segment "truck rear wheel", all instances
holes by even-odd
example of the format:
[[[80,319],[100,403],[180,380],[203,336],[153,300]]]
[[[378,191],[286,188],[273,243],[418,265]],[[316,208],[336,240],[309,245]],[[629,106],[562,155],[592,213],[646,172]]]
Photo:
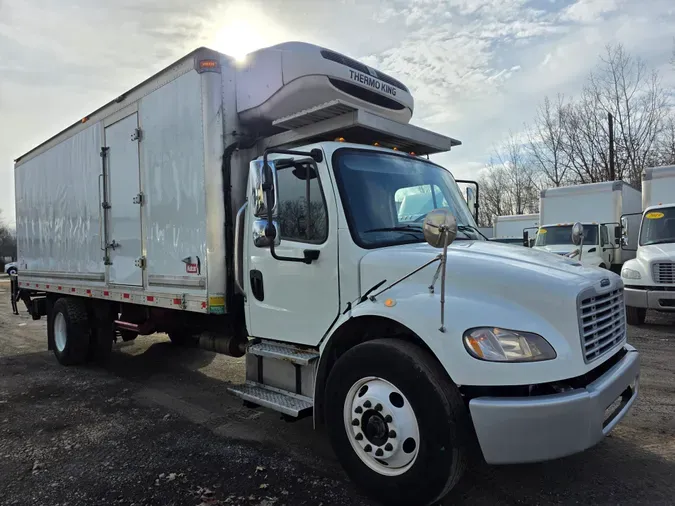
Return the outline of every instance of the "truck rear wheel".
[[[90,333],[90,328],[87,309],[83,302],[75,298],[61,298],[56,301],[53,308],[53,315],[50,320],[54,354],[61,365],[76,365],[86,362],[89,349]]]
[[[636,307],[626,306],[626,319],[628,324],[636,326],[644,324],[646,317],[646,308],[640,308]]]
[[[394,505],[429,505],[445,496],[459,480],[467,464],[467,444],[470,438],[468,413],[458,390],[432,356],[414,344],[395,339],[383,339],[363,343],[345,353],[330,372],[325,393],[325,417],[333,449],[351,480],[379,501]]]

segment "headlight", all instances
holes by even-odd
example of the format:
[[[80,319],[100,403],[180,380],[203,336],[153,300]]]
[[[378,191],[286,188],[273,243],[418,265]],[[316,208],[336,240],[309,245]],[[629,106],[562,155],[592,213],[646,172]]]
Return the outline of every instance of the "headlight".
[[[525,362],[551,360],[557,357],[556,352],[544,338],[536,334],[489,327],[482,327],[467,330],[464,334],[463,339],[465,347],[470,354],[476,358],[487,361],[500,362]]]
[[[640,272],[629,268],[624,267],[621,271],[621,275],[623,278],[630,279],[641,279],[641,275]]]

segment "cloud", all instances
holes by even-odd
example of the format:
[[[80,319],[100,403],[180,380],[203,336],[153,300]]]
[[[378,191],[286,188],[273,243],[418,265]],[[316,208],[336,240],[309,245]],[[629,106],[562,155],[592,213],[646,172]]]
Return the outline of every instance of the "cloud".
[[[415,99],[414,123],[460,139],[464,145],[436,159],[469,179],[489,160],[492,150],[511,130],[517,132],[533,117],[537,104],[547,95],[577,93],[605,44],[619,42],[664,72],[663,83],[675,86],[675,74],[669,64],[675,29],[675,10],[671,0],[191,0],[59,0],[57,9],[51,0],[0,1],[0,141],[0,209],[13,216],[13,172],[11,160],[196,47],[205,44],[224,51],[241,41],[248,48],[290,40],[305,40],[343,52],[396,77],[409,86]]]

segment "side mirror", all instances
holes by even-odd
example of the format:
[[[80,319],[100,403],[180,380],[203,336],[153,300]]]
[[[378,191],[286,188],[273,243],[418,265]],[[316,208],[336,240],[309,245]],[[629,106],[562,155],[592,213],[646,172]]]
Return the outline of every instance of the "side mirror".
[[[443,248],[453,242],[456,237],[458,230],[456,220],[450,211],[446,209],[436,209],[429,212],[424,219],[423,230],[424,236],[428,244],[436,248]]]
[[[577,221],[572,228],[572,243],[576,246],[582,245],[584,236],[583,229],[583,225]]]
[[[529,232],[526,230],[524,230],[523,233],[523,246],[525,247],[529,247]]]
[[[278,199],[276,166],[274,161],[268,160],[266,166],[262,160],[255,160],[250,163],[249,173],[251,197],[251,204],[253,208],[253,213],[255,217],[270,219],[277,216],[277,203]],[[271,202],[272,210],[267,208]]]
[[[616,226],[614,229],[614,238],[618,240],[621,239],[623,232],[623,228],[620,224],[620,226]],[[619,243],[617,240],[617,245]]]

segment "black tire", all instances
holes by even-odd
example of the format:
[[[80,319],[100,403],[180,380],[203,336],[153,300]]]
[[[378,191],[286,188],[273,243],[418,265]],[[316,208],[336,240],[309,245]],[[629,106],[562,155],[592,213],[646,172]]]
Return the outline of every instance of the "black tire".
[[[175,331],[167,333],[172,343],[177,346],[193,347],[197,346],[198,338],[184,331]]]
[[[16,275],[18,271],[17,270],[16,268],[11,268],[7,270],[7,274],[11,276],[12,275]]]
[[[640,308],[636,307],[626,306],[626,320],[629,325],[637,326],[645,324],[646,314],[646,308]]]
[[[139,333],[128,330],[120,330],[120,336],[122,339],[122,341],[127,342],[135,340],[138,336],[138,334]]]
[[[467,465],[471,435],[468,411],[458,390],[432,355],[414,344],[396,339],[381,339],[363,343],[346,352],[338,361],[330,372],[325,391],[325,420],[333,449],[350,479],[372,497],[388,505],[409,505],[422,506],[432,504],[445,496],[459,480]],[[357,381],[369,376],[382,378],[396,387],[409,401],[418,423],[420,436],[417,458],[406,472],[398,476],[386,476],[375,471],[363,462],[353,448],[345,427],[343,411],[348,392]]]
[[[53,351],[60,364],[68,366],[82,364],[87,360],[90,342],[90,325],[86,306],[83,301],[76,298],[61,298],[56,301],[53,308],[53,315],[50,319],[50,334],[53,340]],[[65,329],[64,342],[62,343],[57,336],[57,328],[62,317],[64,321]]]

